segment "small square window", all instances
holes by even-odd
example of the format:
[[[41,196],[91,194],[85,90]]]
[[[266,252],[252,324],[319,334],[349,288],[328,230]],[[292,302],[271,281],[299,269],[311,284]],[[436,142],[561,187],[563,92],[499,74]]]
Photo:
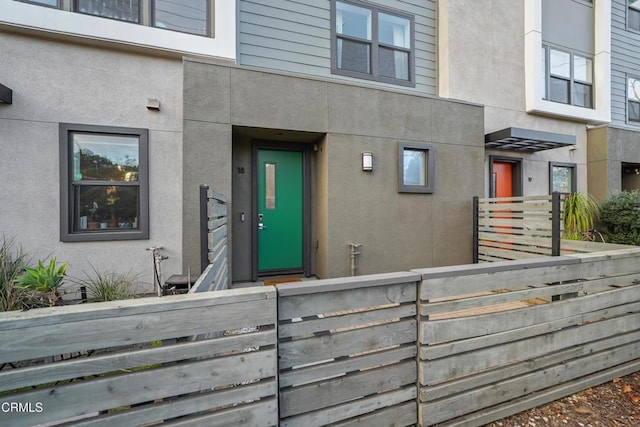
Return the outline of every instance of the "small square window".
[[[550,162],[549,168],[550,166],[550,193],[558,192],[559,193],[567,194],[576,192],[576,164]]]
[[[119,240],[148,238],[148,153],[147,130],[139,129],[60,124],[61,193],[61,241]]]
[[[432,146],[428,144],[408,143],[399,143],[398,158],[399,163],[398,172],[399,192],[416,193],[433,193],[434,161],[434,155]]]

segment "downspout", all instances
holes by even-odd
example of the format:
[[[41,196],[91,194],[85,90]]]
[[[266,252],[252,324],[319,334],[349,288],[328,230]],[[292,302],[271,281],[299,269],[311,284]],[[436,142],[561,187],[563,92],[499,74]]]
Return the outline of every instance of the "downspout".
[[[362,244],[358,244],[351,242],[349,243],[350,251],[350,266],[351,276],[356,276],[357,270],[357,256],[361,253],[358,249],[364,245]]]

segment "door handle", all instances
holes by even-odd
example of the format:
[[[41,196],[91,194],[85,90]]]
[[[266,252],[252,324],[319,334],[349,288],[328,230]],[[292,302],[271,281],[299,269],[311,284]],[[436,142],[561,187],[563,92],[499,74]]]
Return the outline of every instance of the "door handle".
[[[262,223],[258,223],[258,230],[262,230],[268,228]]]

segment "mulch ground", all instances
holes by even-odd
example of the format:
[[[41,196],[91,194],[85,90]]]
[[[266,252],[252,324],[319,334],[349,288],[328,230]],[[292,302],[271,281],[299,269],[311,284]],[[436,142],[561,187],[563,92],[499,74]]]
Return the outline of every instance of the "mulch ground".
[[[640,426],[640,371],[625,377],[619,378],[596,387],[593,387],[576,394],[486,425],[485,427],[534,427],[538,426],[565,427],[590,427],[603,426],[607,427],[626,426]]]

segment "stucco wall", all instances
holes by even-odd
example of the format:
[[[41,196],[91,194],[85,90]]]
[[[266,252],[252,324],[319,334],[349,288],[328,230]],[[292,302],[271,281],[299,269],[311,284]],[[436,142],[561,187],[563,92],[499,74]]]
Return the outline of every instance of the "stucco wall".
[[[541,195],[549,193],[549,162],[575,163],[577,167],[577,190],[583,192],[588,191],[586,173],[586,155],[587,141],[585,124],[546,116],[526,113],[525,58],[525,2],[514,2],[510,0],[488,0],[483,8],[469,9],[468,2],[461,0],[446,0],[441,3],[439,14],[440,25],[439,30],[440,39],[448,48],[439,50],[441,69],[440,82],[440,92],[443,96],[478,103],[485,106],[484,121],[484,134],[511,127],[517,127],[573,135],[577,138],[576,151],[565,148],[549,150],[533,154],[494,150],[487,150],[486,154],[522,159],[523,195]],[[485,167],[485,195],[489,196],[489,170],[487,161]]]
[[[181,168],[182,111],[181,62],[118,51],[0,32],[1,81],[13,90],[13,105],[0,105],[0,176],[3,183],[0,193],[0,232],[15,239],[36,260],[51,256],[70,263],[68,273],[75,277],[83,277],[83,271],[91,272],[91,264],[99,269],[114,269],[141,274],[141,281],[152,284],[152,257],[144,248],[154,245],[163,245],[169,258],[163,265],[165,274],[180,273],[182,231],[179,225],[181,214],[180,194],[182,181]],[[150,239],[127,241],[60,243],[59,146],[59,122],[145,128],[149,130],[150,198]],[[145,108],[147,97],[161,100],[161,112],[152,112]]]
[[[622,177],[622,162],[639,163],[637,152],[638,132],[632,130],[610,126],[597,127],[588,131],[589,141],[589,184],[592,195],[601,200],[608,198],[616,192],[623,190]]]
[[[247,163],[247,138],[306,142],[317,146],[312,155],[312,256],[313,272],[322,278],[349,275],[348,242],[364,243],[359,263],[359,273],[363,274],[419,267],[469,262],[471,258],[471,199],[482,192],[483,110],[478,106],[421,96],[340,83],[187,60],[185,64],[185,163],[184,190],[201,183],[210,183],[216,191],[230,196],[234,217],[250,205],[251,194],[247,193],[246,176],[237,177],[236,168]],[[399,141],[431,143],[436,160],[435,194],[402,194],[397,191],[397,153]],[[232,230],[235,280],[246,280],[251,274],[238,266],[248,266],[247,258],[251,256],[246,237],[239,239]],[[373,173],[362,172],[360,163],[362,151],[373,151],[375,159]],[[190,168],[187,159],[204,159],[215,155],[218,167]],[[215,133],[215,137],[202,133],[204,128],[219,129],[227,126],[233,127],[233,133]],[[185,243],[189,228],[195,219],[184,209]],[[185,246],[185,262],[189,262]],[[213,101],[204,92],[216,97]]]

